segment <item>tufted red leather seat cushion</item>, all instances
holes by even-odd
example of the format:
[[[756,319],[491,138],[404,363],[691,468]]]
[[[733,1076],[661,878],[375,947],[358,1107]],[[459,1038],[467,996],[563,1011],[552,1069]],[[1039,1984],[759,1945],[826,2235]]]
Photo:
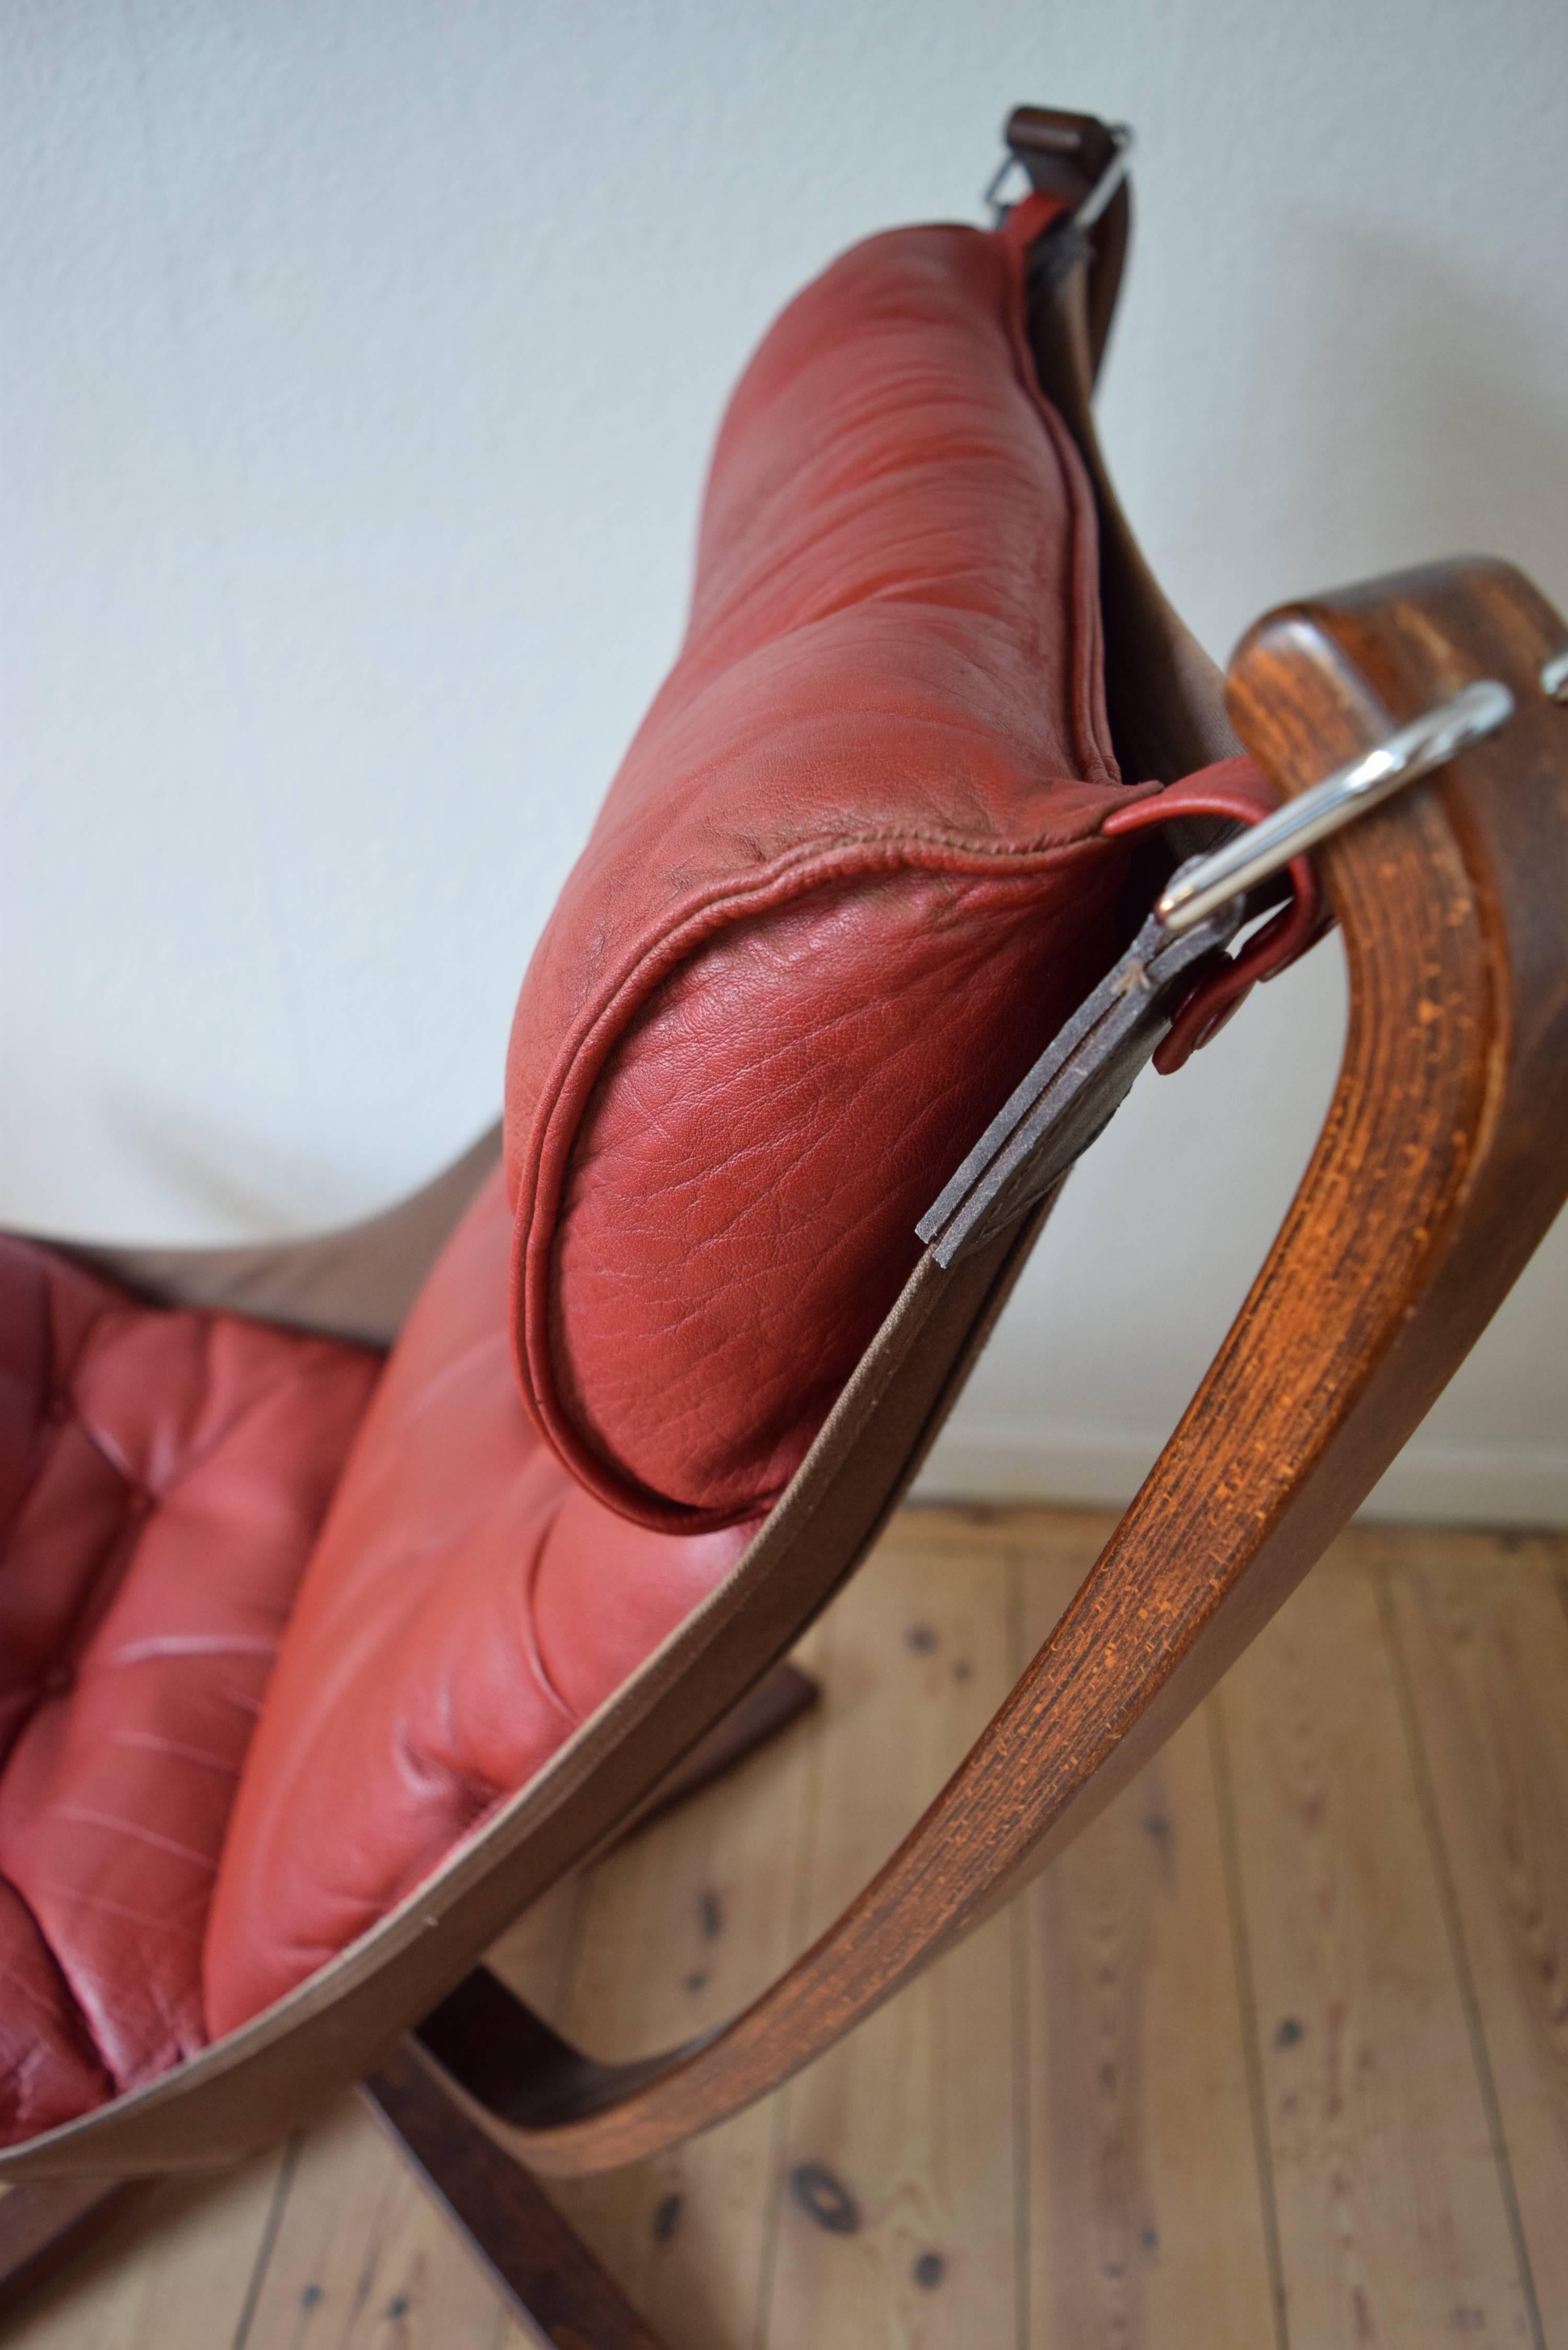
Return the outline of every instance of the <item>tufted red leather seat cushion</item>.
[[[782,314],[735,391],[717,446],[702,522],[692,617],[680,657],[636,738],[531,964],[514,1023],[508,1069],[506,1149],[516,1215],[515,1343],[529,1408],[564,1462],[609,1505],[649,1525],[691,1531],[763,1510],[786,1481],[917,1258],[914,1225],[971,1140],[1116,951],[1124,855],[1096,827],[1123,799],[1102,702],[1096,515],[1077,452],[1037,390],[1023,339],[1023,255],[1006,236],[939,225],[887,234],[848,252]]]
[[[205,2042],[201,1965],[209,1904],[235,1787],[298,1582],[381,1361],[369,1350],[302,1338],[221,1314],[152,1310],[39,1246],[0,1241],[0,2137],[26,2137],[161,2072]]]

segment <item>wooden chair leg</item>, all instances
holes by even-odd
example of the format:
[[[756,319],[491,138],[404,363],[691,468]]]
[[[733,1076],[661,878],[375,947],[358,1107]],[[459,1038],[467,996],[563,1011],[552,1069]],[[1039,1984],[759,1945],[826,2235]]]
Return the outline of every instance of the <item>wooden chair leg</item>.
[[[361,2095],[443,2208],[514,2310],[561,2350],[662,2350],[655,2335],[529,2174],[455,2099],[412,2041],[406,2041],[387,2064],[361,2085]],[[617,1841],[621,1843],[715,1780],[813,1708],[821,1692],[811,1678],[787,1663],[775,1667],[647,1798]],[[514,2028],[524,2012],[486,1969],[479,1969],[463,1988],[487,2011],[498,2011]]]
[[[665,2350],[660,2337],[652,2332],[529,2175],[455,2102],[411,2042],[403,2042],[385,2066],[362,2085],[362,2095],[452,2220],[517,2315],[558,2350]]]
[[[15,2304],[100,2235],[127,2207],[151,2186],[151,2180],[109,2180],[84,2178],[21,2185],[0,2195],[0,2315],[9,2314]]]
[[[514,2304],[565,2350],[659,2350],[656,2340],[522,2168],[458,2109],[410,2046],[361,2088],[379,2116],[400,2140]],[[137,2195],[155,2182],[151,2178],[130,2180],[83,2178],[26,2184],[0,2192],[0,2316],[99,2236]],[[718,1778],[809,1711],[820,1696],[815,1680],[788,1663],[774,1668],[648,1796],[616,1841],[623,1841]]]

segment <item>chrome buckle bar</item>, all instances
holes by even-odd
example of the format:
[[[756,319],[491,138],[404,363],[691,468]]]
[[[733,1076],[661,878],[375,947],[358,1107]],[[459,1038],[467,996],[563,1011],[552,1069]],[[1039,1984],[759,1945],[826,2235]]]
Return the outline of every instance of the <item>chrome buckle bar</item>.
[[[1458,753],[1491,734],[1508,720],[1516,706],[1509,690],[1496,680],[1477,681],[1206,857],[1193,861],[1175,876],[1156,906],[1157,915],[1168,931],[1180,936],[1237,894],[1244,893],[1394,793],[1451,760]]]
[[[1001,1233],[1057,1184],[1108,1123],[1167,1033],[1200,963],[1228,946],[1260,906],[1248,901],[1260,886],[1296,856],[1503,724],[1516,706],[1507,687],[1490,680],[1477,681],[1210,855],[1191,858],[1179,869],[1127,952],[1054,1038],[963,1160],[916,1230],[943,1269]],[[1542,669],[1542,688],[1558,699],[1568,698],[1567,650]]]
[[[1100,220],[1127,174],[1135,141],[1135,134],[1130,125],[1119,122],[1106,125],[1115,151],[1094,185],[1071,216],[1075,227],[1085,234]]]
[[[1113,153],[1101,173],[1073,212],[1052,224],[1054,230],[1066,223],[1085,234],[1101,219],[1129,170],[1136,133],[1127,123],[1116,123],[1104,126],[1113,144]],[[1022,158],[1011,151],[1005,154],[984,192],[982,201],[991,212],[992,229],[999,227],[1010,206],[1000,194],[1014,169],[1025,172],[1025,195],[1033,188]]]

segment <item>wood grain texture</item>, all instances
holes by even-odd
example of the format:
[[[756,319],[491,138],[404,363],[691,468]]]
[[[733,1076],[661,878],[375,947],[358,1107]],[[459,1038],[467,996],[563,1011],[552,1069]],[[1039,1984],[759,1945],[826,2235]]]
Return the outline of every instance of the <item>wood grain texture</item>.
[[[417,2043],[408,2037],[362,2085],[362,2097],[472,2258],[515,2316],[555,2350],[667,2350],[531,2175],[505,2158],[452,2099]]]
[[[1439,1565],[1390,1576],[1391,1605],[1458,1910],[1458,1925],[1515,2199],[1547,2343],[1568,2342],[1568,1617],[1556,1578],[1523,1566],[1516,1551],[1511,1573],[1483,1577]]]
[[[410,2168],[357,2100],[346,2100],[305,2137],[291,2168],[281,2215],[259,2286],[243,2350],[535,2350],[535,2338],[507,2314],[493,2284],[444,2214],[425,2193]],[[199,2336],[204,2350],[228,2338],[213,2329]]]
[[[1014,2160],[1019,2120],[1013,2042],[1014,1958],[1010,1920],[1000,1918],[803,2075],[785,2095],[768,2340],[851,2350],[881,2335],[927,2350],[1011,2342],[1016,2327]],[[909,1514],[822,1626],[816,1653],[830,1711],[821,1744],[822,1790],[804,1867],[802,1935],[820,1932],[886,1856],[980,1730],[1011,1683],[1009,1586],[1015,1571],[1007,1554],[970,1549],[957,1573],[950,1553],[920,1544],[920,1517]]]
[[[1248,2095],[1248,2024],[1238,1983],[1208,1725],[1195,1717],[1026,1895],[1030,2341],[1034,2350],[1267,2350],[1276,2333],[1268,2179],[1258,2162]],[[1023,1625],[1031,1647],[1042,1640],[1075,1587],[1072,1568],[1024,1576]]]
[[[564,2027],[580,1939],[587,1892],[585,1878],[576,1876],[562,1881],[512,1925],[486,1954],[486,1963],[513,1991],[549,2022]]]
[[[1254,2139],[1237,2020],[1239,1972],[1260,2001],[1254,2055],[1274,2100],[1293,2093],[1282,2069],[1315,2044],[1277,1988],[1275,1939],[1325,2013],[1343,1983],[1345,2045],[1389,2013],[1331,2121],[1280,2112],[1295,2207],[1329,2219],[1291,2239],[1292,2350],[1414,2350],[1489,2337],[1499,2230],[1438,2221],[1436,2259],[1411,2211],[1431,2213],[1473,2162],[1489,2070],[1549,2344],[1566,2337],[1552,2281],[1563,2195],[1553,2129],[1562,2076],[1551,1985],[1563,1844],[1555,1804],[1568,1615],[1553,1614],[1562,1544],[1550,1538],[1366,1526],[1342,1537],[1268,1638],[1286,1639],[1305,1602],[1326,1611],[1311,1642],[1291,1649],[1288,1706],[1279,1698],[1282,1649],[1246,1705],[1293,1763],[1282,1819],[1274,1780],[1237,1729],[1245,1661],[1221,1692],[1233,1809],[1252,1825],[1227,1846],[1244,1934],[1237,1968],[1215,1854],[1221,1822],[1200,1725],[1192,1724],[1001,1922],[1017,1959],[1010,2089],[999,2089],[984,2144],[964,2068],[981,2018],[940,2046],[928,2021],[950,1960],[766,2108],[774,2157],[748,2174],[755,2205],[738,2220],[724,2147],[754,2116],[623,2173],[551,2188],[564,2209],[603,2202],[602,2251],[634,2305],[655,2285],[670,2350],[788,2350],[951,2338],[953,2308],[1004,2313],[970,2328],[964,2350],[1275,2348],[1258,2217],[1269,2199],[1274,2137]],[[31,2303],[6,2338],[61,2350],[152,2350],[153,2344],[473,2350],[520,2341],[482,2272],[365,2117],[346,2105],[307,2136],[296,2163],[238,2228],[230,2197],[254,2193],[245,2177],[153,2189],[144,2210]],[[789,1936],[805,1937],[836,1822],[827,1805],[815,1834],[791,1830],[790,1740],[822,1794],[848,1788],[849,1755],[870,1752],[893,1834],[896,1770],[869,1729],[940,1668],[945,1648],[906,1645],[932,1607],[1012,1607],[983,1645],[1032,1641],[1104,1543],[1101,1515],[988,1510],[910,1512],[870,1569],[866,1615],[838,1651],[825,1710],[757,1762],[722,1848],[731,1918],[716,1939],[674,1900],[692,1948],[736,1937],[789,1880]],[[626,2051],[657,2039],[682,1991],[665,1975],[639,2011],[659,1849],[674,1879],[715,1846],[697,1823],[722,1789],[695,1804],[689,1843],[679,1814],[603,1866],[603,1888],[566,1887],[518,1925],[490,1961],[553,2019]],[[1412,1696],[1406,1706],[1365,1628],[1392,1590]],[[1447,1855],[1482,2032],[1468,2026],[1437,1874]],[[877,2064],[856,2063],[857,2048],[925,2002]],[[1432,2272],[1453,2282],[1463,2325],[1435,2324]],[[578,1973],[580,1908],[596,1916],[592,1993]],[[909,2154],[879,2134],[884,2102],[911,2120]],[[917,2286],[913,2262],[957,2247],[960,2262]],[[1401,2132],[1421,2137],[1419,2194],[1406,2177]],[[1427,1753],[1435,1815],[1411,1833]],[[836,2187],[855,2195],[860,2228],[838,2230]],[[848,2085],[813,2106],[814,2083],[837,2066]],[[925,2086],[908,2089],[898,2068],[930,2055]],[[1471,2082],[1454,2114],[1433,2085]],[[1368,2337],[1352,2289],[1359,2282],[1378,2329]],[[790,2180],[811,2163],[808,2215]],[[758,1947],[748,1962],[760,1979],[777,1951]]]
[[[52,2182],[0,2192],[0,2321],[17,2303],[35,2294],[44,2282],[100,2240],[137,2199],[148,2190],[148,2182],[84,2181]]]
[[[1360,1577],[1310,1580],[1231,1674],[1219,1699],[1236,1818],[1260,2036],[1266,2120],[1292,2344],[1367,2345],[1367,2350],[1452,2341],[1499,2350],[1531,2344],[1530,2284],[1517,2260],[1501,2174],[1477,2074],[1438,1880],[1374,1587]]]
[[[800,1939],[799,1887],[811,1814],[827,1757],[809,1719],[600,1862],[584,1885],[562,2026],[591,2048],[629,2058],[713,2024],[776,1973]],[[776,2158],[774,2116],[763,2106],[648,2164],[553,2187],[559,2207],[654,2325],[687,2350],[723,2350],[752,2339],[758,2325]],[[505,1954],[498,1970],[525,1993]],[[814,1663],[815,1634],[800,1655]]]
[[[541,2012],[621,2046],[672,2029],[661,1995],[672,1994],[683,2022],[693,2008],[684,1944],[729,1942],[713,1998],[740,1996],[781,1962],[787,1916],[769,1918],[768,1889],[782,1889],[786,1914],[794,1870],[758,1874],[757,1900],[736,1899],[733,1933],[704,1936],[701,1890],[732,1883],[737,1831],[747,1819],[797,1803],[805,1753],[784,1742],[659,1822],[584,1879],[568,1879],[526,1913],[489,1953],[491,1969]],[[523,2340],[474,2255],[379,2131],[351,2111],[306,2141],[257,2307],[250,2345],[290,2344],[290,2350],[396,2340],[482,2346]],[[758,2254],[766,2178],[765,2127],[761,2162],[737,2160],[733,2139],[757,2137],[749,2116],[716,2141],[683,2151],[651,2180],[627,2175],[586,2183],[560,2202],[574,2224],[585,2214],[594,2241],[636,2306],[667,2305],[682,2350],[744,2337],[722,2281],[742,2272],[746,2217]],[[502,2158],[488,2172],[496,2194],[529,2199],[512,2218],[513,2251],[550,2261],[554,2232],[540,2191]],[[602,2314],[582,2337],[598,2346],[640,2338]],[[698,2182],[696,2220],[683,2230],[670,2221],[670,2199],[691,2194],[689,2170]],[[667,1964],[637,1965],[631,1956],[663,1939]],[[701,2312],[712,2301],[721,2332],[705,2327]],[[786,1689],[792,1718],[798,1718],[799,1692]],[[719,2190],[716,2202],[700,2191],[709,2178]]]
[[[161,2182],[128,2202],[105,2231],[7,2317],[4,2335],[34,2350],[212,2350],[238,2339],[248,2307],[253,2276],[264,2251],[279,2195],[285,2156],[280,2148],[228,2175]]]

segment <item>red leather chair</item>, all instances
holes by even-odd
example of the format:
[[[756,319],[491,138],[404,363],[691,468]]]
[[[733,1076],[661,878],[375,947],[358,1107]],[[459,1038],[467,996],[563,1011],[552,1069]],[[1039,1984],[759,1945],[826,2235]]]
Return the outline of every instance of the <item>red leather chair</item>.
[[[490,1139],[421,1200],[355,1234],[275,1252],[109,1252],[0,1243],[6,1568],[0,1584],[0,2178],[42,2182],[0,2204],[16,2281],[67,2247],[110,2179],[230,2159],[284,2131],[328,2081],[360,2078],[432,2168],[450,2141],[452,2082],[489,2110],[475,2236],[542,2323],[636,2325],[504,2160],[566,2171],[646,2155],[768,2089],[888,1994],[1040,1865],[1195,1703],[1367,1492],[1492,1311],[1568,1189],[1568,968],[1557,940],[1568,862],[1568,714],[1554,701],[1568,629],[1515,573],[1469,564],[1294,608],[1259,624],[1221,684],[1151,583],[1104,477],[1086,405],[1127,237],[1117,139],[1090,119],[1023,110],[1009,130],[1033,189],[995,230],[912,228],[855,247],[789,307],[742,379],[714,454],[690,631],[529,966],[508,1055],[504,1161]],[[1175,1066],[1246,989],[1317,934],[1319,870],[1350,955],[1354,1014],[1341,1086],[1295,1205],[1199,1395],[1067,1615],[950,1786],[841,1924],[723,2034],[652,2064],[597,2067],[565,2047],[476,1966],[495,1934],[644,1805],[760,1684],[865,1552],[914,1472],[1076,1156],[1151,1051]],[[1293,903],[1231,959],[1233,925],[1282,885],[1255,878],[1222,931],[1145,927],[1179,844],[1270,809],[1485,679],[1494,698],[1474,748],[1291,868]]]

